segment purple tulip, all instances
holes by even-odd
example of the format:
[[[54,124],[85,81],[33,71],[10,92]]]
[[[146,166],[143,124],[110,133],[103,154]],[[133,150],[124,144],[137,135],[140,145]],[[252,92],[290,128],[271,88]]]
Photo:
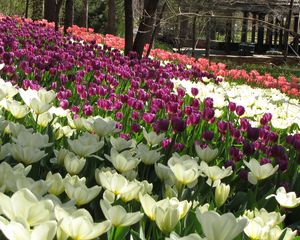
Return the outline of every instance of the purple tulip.
[[[274,157],[281,157],[285,154],[285,150],[283,146],[275,144],[275,145],[272,146],[271,151],[271,155]]]
[[[69,105],[69,104],[68,100],[64,99],[63,98],[60,102],[60,107],[64,108],[62,109],[67,109]]]
[[[245,108],[244,107],[239,105],[240,106],[236,106],[236,113],[238,116],[242,116],[245,112]]]
[[[225,168],[232,167],[233,171],[235,169],[235,165],[234,161],[230,160],[224,162],[224,166]]]
[[[209,142],[213,139],[214,135],[214,132],[210,131],[206,130],[208,131],[204,131],[202,134],[202,139],[208,142]]]
[[[80,110],[79,107],[74,105],[74,106],[71,107],[71,110],[73,114],[77,114],[79,111]]]
[[[117,112],[115,115],[115,116],[117,120],[121,120],[123,117],[123,113],[121,112]]]
[[[228,123],[222,120],[220,121],[218,121],[217,125],[219,133],[224,134],[227,132],[228,127]]]
[[[213,108],[213,99],[209,97],[208,97],[204,99],[204,104],[205,108]]]
[[[191,92],[194,97],[198,95],[199,91],[198,88],[196,88],[192,87],[191,90]]]
[[[89,104],[85,104],[83,107],[83,113],[87,116],[88,116],[92,115],[93,111],[93,107]]]
[[[270,163],[271,163],[273,162],[269,159],[267,158],[263,158],[260,160],[260,164],[263,165]]]
[[[247,133],[248,138],[252,141],[256,141],[259,137],[259,128],[255,128],[249,127],[248,126]]]
[[[251,156],[255,151],[254,145],[251,143],[245,142],[243,145],[243,153],[248,156]]]
[[[167,149],[171,143],[172,141],[172,139],[164,139],[162,142],[162,147],[165,149]]]
[[[231,112],[234,112],[236,109],[236,103],[232,102],[229,102],[229,103],[228,107]]]
[[[241,169],[239,176],[241,180],[246,181],[248,181],[248,171],[244,169]]]
[[[171,121],[171,125],[173,130],[175,133],[179,133],[184,131],[186,127],[186,123],[182,118],[175,116],[173,117],[172,117]]]
[[[143,113],[142,118],[147,124],[150,124],[154,122],[155,118],[155,114],[149,113]]]
[[[300,139],[295,139],[293,143],[294,148],[298,151],[300,151]]]
[[[139,132],[141,130],[141,126],[140,125],[136,123],[132,123],[131,130],[135,133]]]

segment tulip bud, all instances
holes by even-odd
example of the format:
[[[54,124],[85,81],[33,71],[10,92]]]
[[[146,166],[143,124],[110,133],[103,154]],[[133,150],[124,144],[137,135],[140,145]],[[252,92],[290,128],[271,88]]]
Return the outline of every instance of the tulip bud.
[[[227,185],[223,183],[222,183],[218,185],[215,190],[215,200],[217,207],[221,207],[226,201],[228,197],[230,190],[230,185]]]
[[[232,102],[229,102],[229,103],[228,107],[231,112],[234,112],[236,109],[236,103]]]
[[[191,90],[191,92],[193,96],[197,96],[199,92],[198,88],[196,88],[192,87]]]
[[[238,116],[242,116],[245,112],[245,108],[242,106],[237,106],[236,109],[236,113]]]
[[[183,132],[185,130],[186,126],[186,124],[184,120],[179,117],[173,117],[171,121],[171,123],[173,130],[177,133]]]
[[[210,131],[204,131],[202,134],[202,138],[206,141],[210,142],[212,140],[214,136],[214,132]]]

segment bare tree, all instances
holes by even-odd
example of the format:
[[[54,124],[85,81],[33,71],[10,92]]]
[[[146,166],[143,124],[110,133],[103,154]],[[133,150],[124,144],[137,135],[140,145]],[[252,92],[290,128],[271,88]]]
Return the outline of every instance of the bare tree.
[[[133,44],[133,11],[132,0],[124,0],[125,21],[125,55],[129,55],[127,54],[132,50]]]
[[[106,33],[115,35],[116,33],[116,5],[115,0],[108,0],[108,19],[107,24]]]
[[[34,20],[38,20],[43,18],[43,0],[32,0],[32,19]]]
[[[59,27],[59,26],[60,18],[59,20],[60,12],[63,0],[56,0],[55,11],[55,30],[58,31]]]
[[[66,34],[68,28],[72,26],[73,25],[74,11],[74,1],[72,0],[66,0],[65,5],[65,12],[64,29],[64,33]]]
[[[44,19],[45,19],[49,22],[55,22],[56,18],[56,0],[45,0],[44,3]]]
[[[139,58],[142,58],[144,47],[149,41],[153,30],[153,26],[155,19],[155,14],[158,6],[159,0],[151,0],[153,1],[148,1],[144,6],[143,15],[142,19],[139,25],[138,31],[133,45],[133,51],[137,52]]]
[[[25,11],[25,18],[28,18],[29,4],[29,0],[26,0]]]
[[[149,46],[147,50],[146,57],[149,57],[152,47],[152,46],[154,42],[155,37],[156,39],[156,35],[158,31],[159,25],[160,27],[160,22],[163,16],[163,14],[165,10],[167,4],[166,0],[163,5],[160,13],[156,20],[153,32],[152,33],[151,38],[149,44]]]
[[[83,6],[81,13],[80,22],[80,26],[83,27],[88,28],[88,18],[89,4],[88,0],[82,0]]]

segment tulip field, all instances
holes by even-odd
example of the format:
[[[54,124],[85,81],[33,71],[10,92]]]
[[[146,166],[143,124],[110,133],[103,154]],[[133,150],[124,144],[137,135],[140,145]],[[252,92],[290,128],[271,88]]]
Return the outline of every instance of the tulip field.
[[[269,74],[262,75],[255,71],[228,69],[225,64],[211,62],[157,49],[152,50],[149,58],[138,59],[134,52],[127,56],[123,54],[124,40],[111,35],[103,36],[75,26],[69,29],[65,37],[61,31],[55,32],[52,23],[21,18],[0,16],[0,235],[0,239],[19,240],[91,240],[96,239],[123,240],[201,240],[279,240],[300,239],[300,80],[295,76],[290,83],[284,76],[276,78]]]

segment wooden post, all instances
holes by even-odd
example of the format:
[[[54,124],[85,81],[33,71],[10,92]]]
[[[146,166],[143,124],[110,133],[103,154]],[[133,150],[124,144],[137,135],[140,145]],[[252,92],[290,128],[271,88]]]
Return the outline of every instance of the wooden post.
[[[243,18],[244,16],[242,23],[242,29],[241,42],[245,42],[246,44],[247,40],[248,26],[248,22],[247,18],[249,17],[249,12],[243,12]]]
[[[274,33],[274,46],[278,47],[278,40],[279,30],[276,28]],[[278,18],[276,16],[275,23],[276,27],[278,26],[280,26],[280,22]]]
[[[288,42],[289,36],[289,32],[287,31],[285,31],[284,38],[284,50],[283,55],[284,53],[284,61],[288,60],[287,59],[289,47],[289,40]],[[288,15],[287,19],[286,28],[287,29],[289,30],[291,26],[292,10],[293,10],[294,0],[291,0],[290,3]]]
[[[188,37],[189,27],[188,29],[189,25],[189,17],[186,15],[182,15],[181,17],[180,15],[179,37],[179,42],[180,48],[183,47],[187,47],[185,46],[186,40]],[[183,11],[185,11],[184,9]]]
[[[298,16],[294,16],[294,32],[298,34],[299,32],[299,14]],[[294,42],[295,46],[294,49],[298,54],[299,48],[299,37],[297,34],[294,38]]]
[[[211,21],[211,17],[210,15],[207,19],[206,28],[206,46],[205,57],[208,58],[209,58],[210,54],[211,38],[211,34],[210,36],[211,31],[210,26]]]
[[[232,39],[232,20],[231,18],[226,20],[226,26],[225,41],[225,50],[227,54],[230,54],[230,46]]]
[[[263,52],[264,36],[264,27],[262,22],[259,22],[258,26],[258,30],[257,49],[258,52],[261,53]],[[264,21],[265,18],[265,14],[263,13],[259,13],[258,15],[258,19],[262,21]]]
[[[195,51],[196,45],[195,47],[196,43],[196,28],[197,16],[194,16],[193,18],[192,33],[192,57],[196,56],[195,55]]]
[[[267,29],[267,31],[266,38],[267,36],[266,43],[268,47],[269,50],[272,46],[273,38],[273,28],[272,26],[268,26]],[[268,23],[273,24],[274,22],[273,17],[274,16],[270,15],[268,17]]]
[[[211,31],[210,36],[211,34],[211,40],[216,40],[216,31],[217,19],[213,17],[212,16],[210,26]]]
[[[282,51],[283,45],[283,30],[284,29],[280,29],[279,32],[279,47]],[[281,17],[280,26],[283,28],[284,28],[284,24],[285,20],[284,22],[284,17]]]
[[[252,14],[252,18],[254,19],[252,22],[252,31],[251,38],[251,42],[253,43],[257,42],[255,41],[256,35],[256,30],[257,20],[256,22],[257,15],[254,11]]]

